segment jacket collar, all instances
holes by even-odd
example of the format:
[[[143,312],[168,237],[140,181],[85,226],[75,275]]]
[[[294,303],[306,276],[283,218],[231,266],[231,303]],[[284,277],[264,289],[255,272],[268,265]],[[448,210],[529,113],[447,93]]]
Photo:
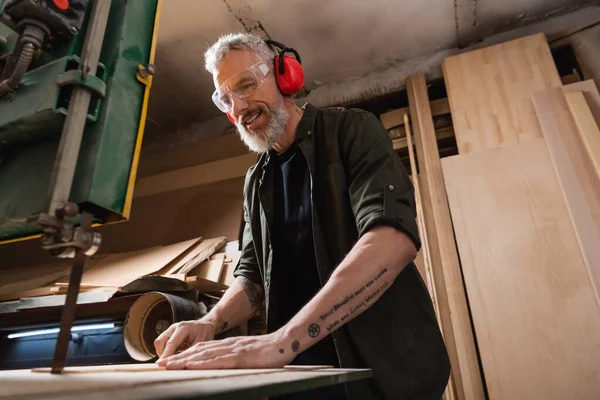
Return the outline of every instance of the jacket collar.
[[[298,141],[309,137],[313,134],[314,124],[318,111],[317,107],[307,103],[303,106],[304,113],[298,125],[296,132],[296,140]],[[257,165],[262,167],[264,169],[269,162],[272,154],[274,150],[269,151],[261,154]]]

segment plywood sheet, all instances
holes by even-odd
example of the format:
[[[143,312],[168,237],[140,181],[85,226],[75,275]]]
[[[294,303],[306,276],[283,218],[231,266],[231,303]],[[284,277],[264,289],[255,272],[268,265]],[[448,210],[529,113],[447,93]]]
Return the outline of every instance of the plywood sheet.
[[[595,172],[590,158],[586,156],[586,150],[569,110],[561,89],[554,89],[534,94],[533,99],[542,129],[571,219],[598,299],[600,285],[600,178]]]
[[[485,149],[514,144],[542,136],[532,103],[531,94],[538,91],[563,86],[544,34],[537,34],[501,44],[450,57],[443,61],[443,69],[458,147],[460,154],[475,152]]]
[[[114,286],[119,287],[124,286],[136,279],[143,276],[151,274],[159,270],[171,262],[191,247],[198,239],[190,240],[166,246],[161,246],[132,252],[109,255],[83,275],[81,285],[100,286]]]
[[[446,158],[442,162],[449,202],[489,395],[491,399],[593,399],[600,393],[600,334],[600,310],[577,242],[544,139],[539,138],[517,145]]]
[[[184,258],[179,262],[172,266],[169,270],[164,273],[164,275],[179,274],[185,274],[189,272],[207,259],[227,243],[226,237],[218,237],[204,240],[200,243]]]
[[[364,372],[366,370],[320,369],[316,367],[310,367],[306,370],[283,369],[256,369],[248,370],[240,369],[236,370],[170,371],[159,370],[153,371],[138,371],[139,366],[123,366],[119,372],[101,370],[81,373],[87,369],[95,370],[98,367],[80,367],[76,369],[80,373],[69,373],[61,375],[54,375],[47,373],[33,373],[29,370],[3,371],[0,375],[0,399],[9,399],[26,396],[48,396],[60,394],[65,395],[73,393],[85,397],[84,392],[113,389],[128,390],[131,398],[131,391],[144,386],[165,383],[182,383],[188,381],[201,381],[200,386],[209,382],[219,382],[225,392],[236,388],[236,383],[240,377],[282,373],[300,376],[307,373],[320,373],[327,374],[333,372],[341,373]],[[110,370],[111,365],[104,368]],[[131,367],[131,371],[126,370]]]

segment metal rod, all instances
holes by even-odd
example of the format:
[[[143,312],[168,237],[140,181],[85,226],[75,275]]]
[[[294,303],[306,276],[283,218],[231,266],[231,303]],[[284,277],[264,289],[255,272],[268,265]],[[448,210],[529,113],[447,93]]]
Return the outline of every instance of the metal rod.
[[[62,132],[51,181],[48,214],[54,216],[57,209],[67,203],[70,193],[84,130],[91,97],[90,91],[83,87],[77,86],[73,90],[70,100],[67,115]],[[95,0],[92,5],[91,13],[82,50],[80,67],[85,78],[86,74],[96,74],[99,59],[111,5],[111,0]]]
[[[59,333],[52,363],[51,370],[51,374],[60,374],[64,368],[69,344],[71,340],[71,330],[76,312],[76,307],[83,271],[85,261],[87,257],[82,250],[77,250],[72,266],[66,297],[65,304],[62,313]],[[82,218],[82,227],[85,229],[91,229],[92,221],[92,214],[84,212]]]

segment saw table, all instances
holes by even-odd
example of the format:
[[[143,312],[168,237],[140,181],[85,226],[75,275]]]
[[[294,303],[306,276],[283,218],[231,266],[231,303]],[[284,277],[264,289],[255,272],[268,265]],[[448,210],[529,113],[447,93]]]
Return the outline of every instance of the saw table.
[[[367,369],[337,369],[314,367],[288,367],[280,369],[178,371],[167,371],[153,364],[134,364],[73,368],[67,367],[61,375],[49,374],[49,369],[38,373],[33,370],[21,370],[3,371],[0,375],[1,399],[39,399],[50,400],[61,399],[78,400],[85,396],[85,400],[106,399],[119,400],[133,398],[140,399],[187,399],[191,398],[212,399],[255,399],[263,397],[302,391],[319,387],[333,385],[371,377],[372,373]]]

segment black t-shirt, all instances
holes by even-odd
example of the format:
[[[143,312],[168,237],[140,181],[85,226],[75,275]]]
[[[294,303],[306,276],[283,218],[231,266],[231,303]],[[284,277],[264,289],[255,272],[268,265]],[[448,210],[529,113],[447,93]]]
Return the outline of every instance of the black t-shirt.
[[[274,153],[275,160],[273,185],[274,191],[274,210],[272,235],[273,263],[271,275],[271,308],[269,313],[270,325],[274,330],[284,325],[304,307],[321,288],[315,257],[312,227],[312,209],[310,197],[310,176],[306,159],[294,142],[287,150],[280,154]],[[339,365],[332,337],[329,336],[297,356],[292,364],[307,365],[332,365],[337,368]]]

